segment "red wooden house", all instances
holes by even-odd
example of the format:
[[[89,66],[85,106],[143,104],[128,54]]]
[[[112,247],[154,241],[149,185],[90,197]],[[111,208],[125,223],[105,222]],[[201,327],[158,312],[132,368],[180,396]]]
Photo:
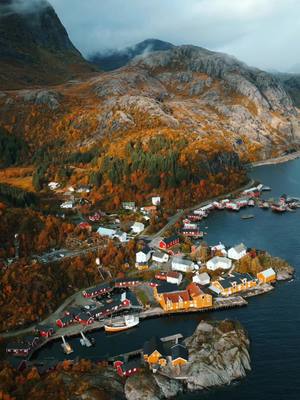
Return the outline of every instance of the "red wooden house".
[[[44,337],[47,338],[54,334],[55,330],[53,326],[49,325],[37,325],[35,329],[35,333],[37,333],[40,337]]]
[[[183,228],[182,233],[185,237],[189,237],[202,238],[203,236],[203,232],[198,229],[184,229]]]
[[[83,297],[88,298],[92,298],[94,297],[103,295],[111,292],[114,289],[108,284],[101,284],[103,285],[98,285],[94,287],[87,289],[82,292]]]
[[[142,282],[140,280],[128,279],[118,279],[120,280],[116,280],[114,283],[115,288],[125,288],[134,287],[140,285]]]
[[[131,360],[127,362],[124,362],[120,360],[114,362],[114,366],[119,376],[124,377],[128,377],[139,372],[141,368],[141,361],[139,360]]]
[[[162,239],[159,244],[159,247],[163,249],[168,249],[178,244],[179,244],[180,238],[176,235],[170,237]]]
[[[89,313],[83,312],[76,317],[76,321],[77,321],[83,325],[91,325],[94,321],[94,319]]]
[[[63,328],[70,325],[75,321],[73,316],[69,315],[67,315],[57,320],[56,321],[56,325],[61,328]]]
[[[155,275],[155,279],[162,280],[162,281],[166,281],[167,279],[167,273],[165,272],[159,271],[161,272],[157,272]]]

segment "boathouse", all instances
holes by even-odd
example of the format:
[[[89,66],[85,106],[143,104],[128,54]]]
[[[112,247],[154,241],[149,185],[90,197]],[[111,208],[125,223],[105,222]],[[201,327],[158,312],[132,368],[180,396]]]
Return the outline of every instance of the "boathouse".
[[[259,282],[264,283],[268,283],[276,281],[276,273],[273,268],[270,268],[258,273],[257,272],[257,277],[259,281]]]
[[[184,226],[184,229],[182,231],[183,236],[187,237],[202,238],[204,234],[202,234],[204,233],[197,228],[195,229],[185,228]]]

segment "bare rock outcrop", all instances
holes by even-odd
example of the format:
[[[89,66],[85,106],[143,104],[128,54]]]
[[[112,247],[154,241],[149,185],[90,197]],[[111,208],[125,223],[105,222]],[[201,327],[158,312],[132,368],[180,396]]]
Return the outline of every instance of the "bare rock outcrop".
[[[245,377],[247,372],[251,370],[250,363],[249,347],[250,343],[247,334],[242,326],[237,322],[227,320],[219,322],[210,322],[202,321],[196,329],[193,335],[185,340],[189,353],[189,362],[184,366],[175,368],[170,366],[162,368],[157,374],[153,374],[147,371],[135,376],[128,378],[125,385],[125,395],[128,400],[157,400],[174,397],[182,391],[196,391],[211,387],[229,384],[235,380]]]

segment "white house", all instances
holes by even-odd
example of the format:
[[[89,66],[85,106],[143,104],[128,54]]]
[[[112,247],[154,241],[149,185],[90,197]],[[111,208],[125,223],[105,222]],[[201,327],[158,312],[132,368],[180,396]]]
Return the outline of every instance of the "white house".
[[[118,230],[114,235],[113,237],[118,239],[121,243],[123,243],[127,242],[127,233],[120,230]]]
[[[143,249],[136,253],[136,262],[139,263],[147,263],[150,259],[152,254],[152,250],[147,246],[146,245]]]
[[[211,246],[211,251],[216,252],[216,251],[220,252],[225,256],[227,256],[227,252],[225,246],[225,245],[220,242],[218,245]]]
[[[203,286],[208,285],[210,282],[210,277],[208,273],[204,272],[205,273],[196,273],[193,277],[193,282],[199,284]]]
[[[194,270],[194,264],[192,260],[184,259],[180,257],[173,257],[171,265],[172,265],[172,270],[175,271],[186,272],[190,272]]]
[[[157,251],[155,251],[152,256],[152,260],[159,263],[164,263],[168,261],[169,259],[169,255],[166,253],[161,252]]]
[[[132,226],[131,228],[133,232],[134,233],[139,234],[144,231],[145,227],[145,225],[143,223],[139,222],[135,222]]]
[[[231,268],[232,264],[232,260],[228,259],[230,258],[216,256],[206,262],[207,269],[214,271],[218,269],[222,269],[227,270]]]
[[[238,245],[229,249],[228,252],[228,257],[234,260],[239,260],[246,255],[247,251],[247,250],[246,246],[242,243]]]
[[[51,190],[55,190],[59,188],[60,186],[61,185],[57,182],[50,182],[48,185],[49,189]]]
[[[114,237],[117,231],[114,229],[107,228],[103,227],[100,226],[97,231],[98,234],[102,236],[106,236],[112,238]]]
[[[181,282],[183,277],[181,273],[175,271],[171,271],[167,273],[166,280],[169,283],[179,285]]]
[[[67,201],[63,203],[60,205],[60,208],[71,209],[73,208],[74,204],[72,201]]]
[[[157,196],[158,197],[152,197],[152,204],[156,206],[160,205],[161,201],[161,198]]]

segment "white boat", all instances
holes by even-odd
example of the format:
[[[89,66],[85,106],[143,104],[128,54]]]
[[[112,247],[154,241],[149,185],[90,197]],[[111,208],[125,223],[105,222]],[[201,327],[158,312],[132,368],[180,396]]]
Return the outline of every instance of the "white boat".
[[[127,315],[122,319],[116,318],[115,320],[111,320],[109,324],[104,324],[104,328],[106,332],[118,332],[126,330],[138,325],[139,323],[139,317],[132,315]]]

